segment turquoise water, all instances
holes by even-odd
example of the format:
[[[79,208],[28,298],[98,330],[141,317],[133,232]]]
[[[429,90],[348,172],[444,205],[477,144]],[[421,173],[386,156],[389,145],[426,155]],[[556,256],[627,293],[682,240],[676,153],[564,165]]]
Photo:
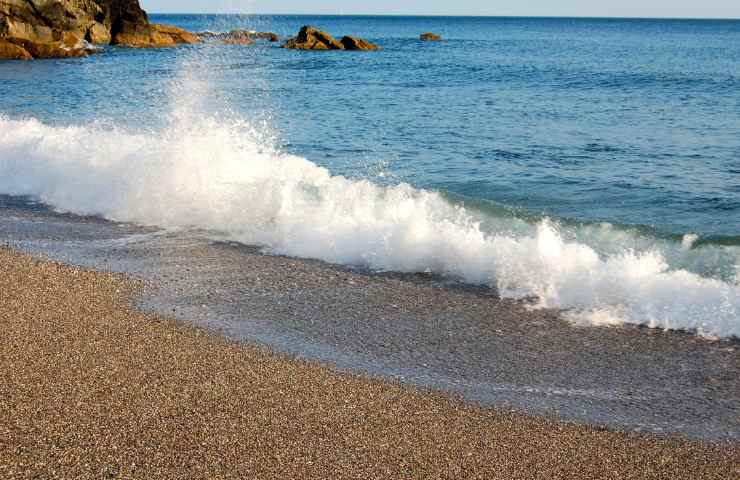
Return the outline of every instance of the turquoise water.
[[[356,34],[382,46],[377,53],[287,51],[266,42],[253,47],[201,45],[157,50],[110,48],[88,59],[0,63],[0,194],[35,197],[62,211],[163,226],[195,226],[280,253],[401,271],[431,270],[470,282],[490,284],[506,295],[540,297],[542,305],[587,311],[590,323],[628,322],[728,336],[740,332],[740,21],[634,20],[413,17],[154,16],[152,21],[176,24],[194,31],[242,28],[292,35],[304,24],[314,24],[336,35]],[[442,33],[444,42],[420,43],[418,34],[427,31]]]

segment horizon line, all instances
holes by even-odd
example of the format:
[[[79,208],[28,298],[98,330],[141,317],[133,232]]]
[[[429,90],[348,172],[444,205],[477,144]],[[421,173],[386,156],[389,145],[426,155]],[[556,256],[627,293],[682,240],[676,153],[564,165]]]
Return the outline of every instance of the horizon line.
[[[434,18],[521,18],[544,19],[577,19],[632,20],[705,20],[738,21],[740,17],[668,17],[616,16],[566,15],[562,16],[554,15],[460,15],[438,14],[399,14],[395,13],[385,14],[371,14],[353,13],[349,14],[339,13],[258,13],[236,12],[176,12],[172,11],[158,12],[152,11],[146,13],[150,15],[234,15],[257,16],[317,16],[348,17],[352,16],[359,17],[411,17]]]

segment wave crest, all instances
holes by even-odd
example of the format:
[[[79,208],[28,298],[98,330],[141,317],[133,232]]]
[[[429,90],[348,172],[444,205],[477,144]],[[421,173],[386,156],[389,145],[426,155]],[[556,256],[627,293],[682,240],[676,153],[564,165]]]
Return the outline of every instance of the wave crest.
[[[702,255],[678,243],[670,252],[658,245],[641,250],[617,247],[619,235],[606,230],[598,235],[612,235],[608,249],[564,236],[557,224],[547,219],[532,224],[513,219],[491,219],[431,191],[417,189],[405,184],[385,188],[367,180],[354,180],[335,175],[304,158],[276,151],[262,133],[243,121],[226,121],[191,115],[175,116],[171,124],[157,133],[135,133],[98,126],[50,126],[33,119],[16,120],[0,116],[0,194],[32,196],[61,211],[164,227],[189,226],[220,232],[239,242],[263,245],[272,252],[386,270],[434,272],[497,288],[503,297],[537,297],[537,306],[569,309],[568,316],[576,322],[596,325],[630,323],[665,329],[688,329],[710,337],[740,337],[740,287],[736,281],[703,276],[678,266],[671,256]]]

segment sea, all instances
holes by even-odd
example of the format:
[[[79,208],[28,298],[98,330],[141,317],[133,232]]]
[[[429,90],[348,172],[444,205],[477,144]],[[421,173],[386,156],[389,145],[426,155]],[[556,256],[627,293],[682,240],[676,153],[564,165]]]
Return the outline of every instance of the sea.
[[[740,20],[354,16],[151,15],[151,21],[177,25],[196,32],[242,29],[294,36],[303,25],[313,25],[336,36],[354,35],[378,44],[379,52],[293,51],[265,41],[249,47],[205,44],[159,49],[106,48],[89,58],[0,63],[0,212],[8,241],[9,219],[44,210],[69,219],[94,220],[168,231],[197,231],[200,238],[257,248],[265,254],[364,269],[369,272],[430,275],[458,285],[489,289],[502,299],[526,302],[529,310],[558,310],[575,330],[636,326],[642,336],[654,332],[734,345],[740,336]],[[420,42],[422,32],[440,33],[442,42]]]

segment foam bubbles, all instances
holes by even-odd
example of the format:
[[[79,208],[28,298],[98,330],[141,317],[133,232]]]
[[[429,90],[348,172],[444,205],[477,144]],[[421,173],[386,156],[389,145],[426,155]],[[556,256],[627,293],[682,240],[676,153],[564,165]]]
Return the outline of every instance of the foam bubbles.
[[[700,238],[697,234],[690,233],[683,235],[682,242],[682,246],[684,250],[691,250]]]
[[[334,175],[306,159],[276,151],[266,133],[241,120],[227,121],[200,115],[192,105],[172,116],[171,124],[156,133],[137,133],[96,126],[50,126],[33,119],[18,120],[0,117],[0,194],[29,195],[61,211],[166,227],[195,227],[219,232],[236,241],[264,246],[271,252],[367,266],[376,269],[416,272],[429,271],[496,287],[504,297],[537,297],[537,307],[566,308],[568,317],[579,324],[608,325],[631,323],[666,329],[689,329],[705,336],[740,336],[740,287],[736,282],[704,276],[679,266],[674,257],[700,264],[703,250],[652,244],[638,248],[627,247],[635,239],[609,226],[580,232],[586,241],[565,233],[550,220],[506,228],[506,218],[490,221],[435,192],[417,189],[406,184],[384,187],[367,180],[353,180]]]

